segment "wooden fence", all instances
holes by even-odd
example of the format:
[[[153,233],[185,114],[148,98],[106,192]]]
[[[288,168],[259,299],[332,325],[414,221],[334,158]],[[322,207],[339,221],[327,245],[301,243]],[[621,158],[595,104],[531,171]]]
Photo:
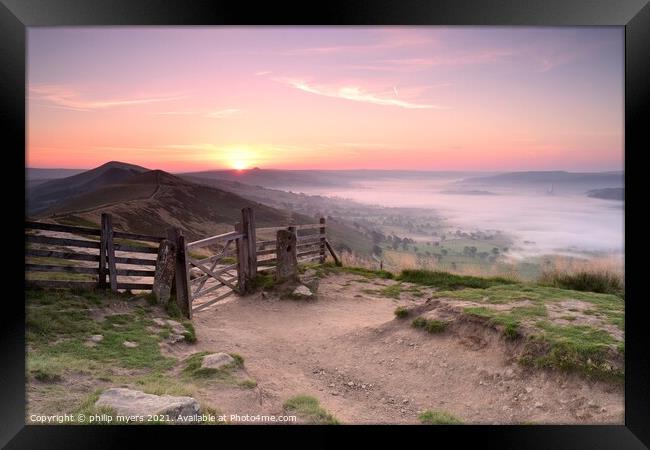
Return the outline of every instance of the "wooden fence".
[[[185,316],[191,318],[194,300],[211,293],[215,297],[202,304],[202,308],[234,292],[245,294],[252,290],[258,271],[273,270],[277,267],[277,232],[287,230],[296,234],[296,255],[298,264],[313,261],[325,262],[328,250],[337,265],[341,262],[327,239],[325,217],[313,224],[292,224],[276,227],[256,228],[254,214],[252,208],[243,208],[241,221],[236,224],[233,231],[187,243],[181,229],[169,229],[166,238],[113,230],[112,219],[109,214],[102,214],[100,229],[29,221],[25,223],[26,243],[26,272],[40,275],[41,279],[29,276],[25,283],[29,286],[58,287],[109,288],[113,291],[124,290],[152,290],[154,283],[162,283],[156,275],[157,268],[173,266],[173,272],[169,272],[174,284],[177,303]],[[153,279],[147,283],[124,280],[121,277],[144,277]],[[94,280],[76,280],[71,278],[79,274],[93,276]],[[214,252],[211,256],[197,255],[197,250]],[[43,274],[58,273],[53,279],[43,279]],[[173,253],[163,251],[163,245],[173,246]],[[173,255],[174,261],[166,259],[162,255]],[[166,270],[161,270],[159,277],[165,277]],[[59,260],[65,262],[61,264],[50,264]],[[137,268],[123,266],[142,266]],[[65,279],[66,273],[71,279]]]
[[[122,290],[151,290],[155,274],[156,260],[150,256],[158,254],[158,246],[163,241],[162,237],[138,234],[114,230],[112,224],[112,217],[108,214],[101,214],[101,228],[97,229],[84,227],[29,221],[25,222],[26,242],[25,254],[26,258],[25,271],[37,276],[28,278],[25,283],[29,286],[52,287],[109,288],[113,291]],[[152,278],[151,282],[130,282],[122,277],[139,277]],[[96,280],[66,279],[66,273],[70,279],[76,274],[92,275]],[[38,279],[45,274],[56,273],[53,279]],[[51,234],[35,234],[36,230],[48,232]],[[72,236],[60,236],[64,233]],[[151,242],[157,246],[150,246]],[[147,268],[133,268],[138,266]]]

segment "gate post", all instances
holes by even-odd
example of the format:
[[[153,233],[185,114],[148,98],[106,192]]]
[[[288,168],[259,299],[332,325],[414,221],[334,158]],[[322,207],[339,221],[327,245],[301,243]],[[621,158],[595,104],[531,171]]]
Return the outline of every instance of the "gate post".
[[[182,314],[189,319],[192,319],[191,296],[189,271],[187,264],[187,259],[185,243],[185,238],[182,232],[178,227],[167,231],[169,241],[174,242],[175,250],[175,280],[176,302]]]
[[[326,232],[325,225],[326,221],[325,217],[321,217],[319,221],[321,225],[319,229],[320,237],[320,256],[319,260],[320,264],[324,263],[326,259],[326,247],[325,249],[326,243],[325,245],[326,239]]]
[[[295,228],[290,226],[288,230],[277,230],[276,247],[277,261],[275,277],[276,281],[280,282],[297,280],[298,276],[297,265],[297,252],[296,248],[297,240]]]
[[[248,285],[252,287],[252,283],[256,276],[257,272],[257,260],[256,237],[256,230],[255,217],[253,209],[249,207],[241,209],[242,217],[241,223],[242,225],[242,229],[245,235],[244,239],[247,246],[247,263]]]
[[[235,225],[235,231],[243,235],[243,236],[235,240],[237,253],[237,260],[238,268],[237,272],[238,278],[238,289],[240,295],[245,295],[249,290],[249,285],[248,281],[250,277],[248,275],[249,266],[248,251],[249,249],[247,241],[245,237],[245,231],[242,223],[238,221]]]
[[[106,213],[102,213],[101,218],[101,234],[100,245],[105,245],[105,250],[108,262],[108,274],[111,291],[117,292],[117,280],[115,256],[115,251],[113,239],[112,216]],[[100,247],[100,272],[102,268],[101,263],[102,256]]]

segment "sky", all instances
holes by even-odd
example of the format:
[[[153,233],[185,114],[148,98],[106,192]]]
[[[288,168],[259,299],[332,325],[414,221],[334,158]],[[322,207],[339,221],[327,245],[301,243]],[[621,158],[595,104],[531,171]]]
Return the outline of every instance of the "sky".
[[[593,171],[624,170],[624,40],[623,27],[537,28],[515,27],[140,27],[28,28],[27,167],[49,168],[92,168],[112,159],[174,172],[230,168],[474,170],[484,171],[547,170]]]

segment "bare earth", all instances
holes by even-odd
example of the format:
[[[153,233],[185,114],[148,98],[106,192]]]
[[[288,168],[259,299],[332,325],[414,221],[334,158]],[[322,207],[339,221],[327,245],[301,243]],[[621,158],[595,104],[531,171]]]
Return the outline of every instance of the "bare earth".
[[[193,320],[198,339],[195,344],[168,346],[164,351],[180,358],[199,351],[222,351],[239,353],[244,357],[247,374],[259,383],[256,389],[241,389],[237,387],[204,387],[199,393],[200,399],[218,408],[225,414],[282,414],[282,403],[290,397],[299,394],[308,394],[318,398],[323,406],[343,423],[356,424],[379,423],[398,424],[419,423],[418,414],[427,409],[447,411],[467,423],[488,424],[524,423],[585,424],[623,424],[624,399],[622,387],[552,371],[524,369],[509,357],[506,344],[496,333],[483,327],[473,327],[432,335],[409,326],[411,321],[396,319],[392,311],[398,306],[412,306],[424,302],[427,296],[416,298],[404,293],[398,301],[363,291],[395,283],[389,280],[368,280],[350,273],[326,276],[320,282],[316,300],[292,300],[262,297],[259,293],[242,299],[233,296],[195,314]]]

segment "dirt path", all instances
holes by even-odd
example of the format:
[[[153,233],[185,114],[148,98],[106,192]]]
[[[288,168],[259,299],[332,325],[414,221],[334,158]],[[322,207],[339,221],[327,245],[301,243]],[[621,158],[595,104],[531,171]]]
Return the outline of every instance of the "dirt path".
[[[418,423],[418,413],[428,409],[448,411],[468,423],[623,423],[623,391],[620,387],[553,372],[524,370],[515,362],[509,360],[503,340],[488,330],[468,331],[466,335],[447,333],[433,335],[411,328],[406,321],[395,319],[393,312],[396,306],[425,302],[426,297],[416,298],[405,294],[398,300],[371,293],[367,289],[378,289],[373,284],[392,284],[391,280],[366,280],[357,275],[330,275],[321,281],[317,300],[303,301],[262,298],[259,294],[245,298],[231,297],[206,310],[196,313],[193,320],[199,341],[194,345],[174,347],[169,351],[180,357],[202,350],[235,352],[244,356],[247,373],[259,383],[255,390],[205,388],[199,395],[228,414],[280,414],[285,399],[300,393],[316,396],[323,406],[344,423]],[[472,333],[478,333],[487,345],[477,349]]]

